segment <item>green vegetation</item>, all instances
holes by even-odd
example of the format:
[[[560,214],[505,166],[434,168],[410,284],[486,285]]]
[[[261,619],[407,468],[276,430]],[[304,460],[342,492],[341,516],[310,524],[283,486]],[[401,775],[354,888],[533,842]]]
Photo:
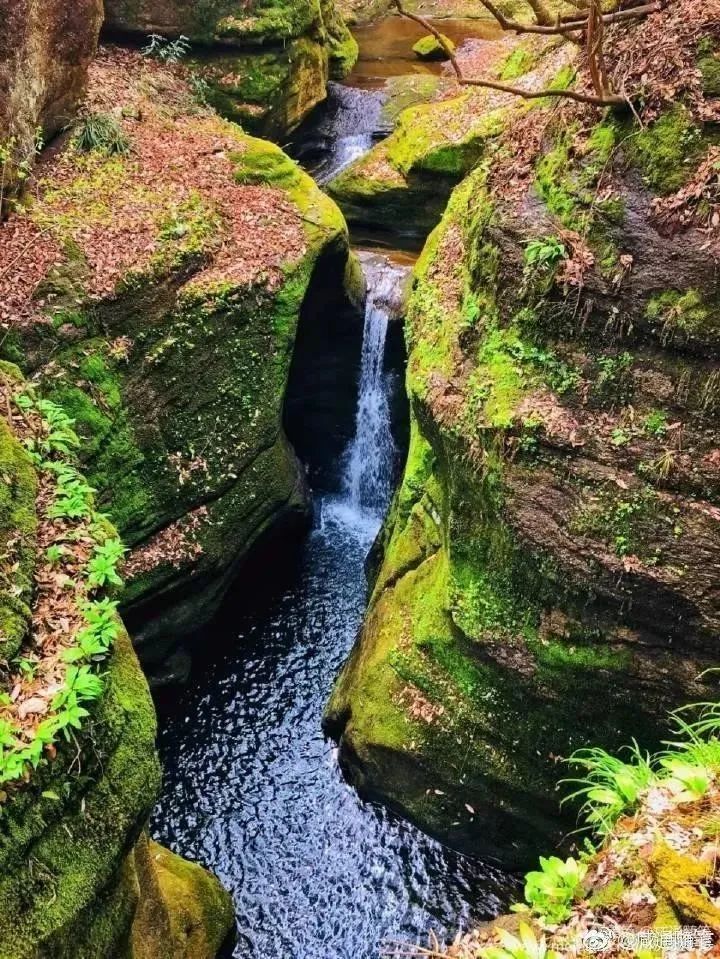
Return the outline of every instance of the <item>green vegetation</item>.
[[[521,923],[518,937],[504,929],[500,928],[496,932],[501,945],[497,946],[488,946],[480,948],[477,953],[480,959],[560,959],[560,953],[553,950],[548,949],[546,940],[544,936],[537,937],[536,933],[526,923]]]
[[[73,139],[74,146],[79,150],[87,152],[96,150],[109,155],[114,154],[127,154],[130,149],[130,143],[119,122],[113,117],[107,114],[97,113],[85,115],[81,118],[76,128]]]
[[[526,874],[524,891],[526,903],[542,924],[558,924],[570,917],[572,904],[583,894],[583,883],[588,871],[587,865],[571,857],[564,860],[554,856],[548,858],[540,857],[540,869]],[[523,907],[517,907],[515,911],[523,911]]]
[[[177,63],[185,57],[190,50],[190,46],[189,37],[182,35],[175,39],[170,39],[157,34],[151,34],[148,38],[148,42],[142,51],[143,55],[155,57],[165,63],[172,64]]]
[[[648,186],[658,194],[669,194],[681,188],[687,180],[689,174],[703,149],[703,142],[699,128],[694,124],[691,115],[685,107],[679,105],[664,113],[653,123],[628,140],[625,149],[631,161],[638,166]]]
[[[42,762],[48,749],[61,735],[69,740],[73,730],[80,729],[89,714],[87,706],[101,697],[104,686],[98,667],[107,657],[119,631],[115,604],[99,597],[80,604],[85,624],[63,656],[68,664],[63,683],[51,700],[49,712],[38,726],[29,742],[24,738],[22,730],[3,719],[0,725],[0,785],[25,777],[28,768],[35,770]],[[124,552],[118,540],[108,535],[108,528],[103,517],[95,511],[92,491],[73,462],[80,444],[72,421],[62,409],[50,401],[38,398],[32,390],[27,389],[15,397],[15,403],[25,416],[37,416],[41,427],[26,439],[25,445],[37,470],[50,476],[55,489],[54,500],[47,509],[48,518],[84,523],[84,534],[97,538],[91,558],[81,575],[86,584],[72,583],[79,595],[92,594],[105,585],[123,583],[117,573],[117,566]],[[53,543],[57,550],[48,558],[52,563],[61,556],[62,542]]]

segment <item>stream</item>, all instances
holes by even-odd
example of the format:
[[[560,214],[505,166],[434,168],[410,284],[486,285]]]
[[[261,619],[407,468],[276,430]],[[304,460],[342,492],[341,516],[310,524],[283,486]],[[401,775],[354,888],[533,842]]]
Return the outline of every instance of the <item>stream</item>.
[[[447,849],[389,811],[361,800],[339,772],[334,745],[323,737],[320,718],[331,689],[361,625],[367,597],[364,563],[390,500],[406,444],[397,304],[409,269],[407,256],[361,253],[369,294],[364,318],[337,316],[335,326],[347,330],[341,357],[329,354],[315,391],[323,397],[301,404],[306,384],[291,390],[285,426],[307,468],[314,495],[313,527],[299,546],[274,539],[271,564],[256,581],[246,573],[231,591],[220,617],[196,644],[207,656],[197,655],[189,685],[160,704],[160,752],[165,772],[163,792],[153,818],[153,836],[184,856],[210,867],[234,895],[239,929],[233,955],[242,959],[376,959],[399,941],[425,941],[431,928],[441,939],[501,911],[516,884],[500,870]],[[295,152],[321,183],[379,138],[380,85],[370,83],[362,61],[363,83],[333,86],[329,103],[297,141]]]

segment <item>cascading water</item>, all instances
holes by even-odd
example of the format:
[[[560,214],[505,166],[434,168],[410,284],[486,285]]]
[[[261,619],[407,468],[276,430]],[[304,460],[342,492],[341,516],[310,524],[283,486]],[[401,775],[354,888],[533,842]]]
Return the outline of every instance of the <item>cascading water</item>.
[[[387,360],[390,326],[400,314],[406,269],[377,254],[360,253],[368,290],[354,426],[352,397],[346,389],[353,374],[343,364],[343,334],[358,329],[334,314],[327,328],[333,344],[315,340],[308,362],[325,366],[312,403],[305,396],[314,386],[306,377],[288,401],[297,408],[290,439],[311,436],[306,455],[315,495],[315,521],[298,556],[286,542],[275,543],[272,569],[255,582],[249,569],[229,597],[225,612],[197,645],[214,650],[210,661],[195,670],[192,683],[163,715],[160,749],[165,771],[163,793],[152,824],[155,835],[183,855],[207,864],[233,893],[239,926],[236,959],[379,959],[387,943],[424,939],[429,928],[451,939],[458,927],[495,916],[515,891],[515,882],[504,873],[448,850],[387,810],[365,803],[342,779],[334,748],[321,733],[321,715],[329,693],[361,626],[367,599],[364,563],[391,496],[399,456],[393,437],[393,375]],[[314,130],[306,132],[294,153],[321,183],[371,146],[378,133],[384,93],[331,85],[329,104]],[[336,384],[337,393],[326,396],[328,383]]]
[[[344,477],[345,493],[352,508],[360,513],[368,513],[381,519],[389,501],[394,477],[397,449],[392,436],[390,406],[391,374],[385,370],[385,350],[389,323],[392,315],[397,313],[402,296],[401,289],[408,272],[406,268],[394,265],[383,258],[361,254],[368,290],[366,303],[355,435],[346,454]]]
[[[317,182],[323,185],[368,151],[376,141],[388,134],[389,128],[382,120],[382,109],[385,98],[383,91],[375,90],[364,90],[330,82],[328,89],[328,98],[313,118],[311,124],[304,126],[296,135],[293,153],[310,171]]]
[[[160,746],[165,773],[163,794],[154,819],[155,835],[185,856],[208,864],[235,896],[239,932],[236,959],[379,959],[386,943],[424,938],[429,928],[452,937],[458,927],[496,914],[513,885],[503,873],[452,852],[388,811],[363,802],[341,777],[334,746],[323,738],[320,718],[334,681],[358,633],[366,603],[365,559],[387,506],[397,463],[391,429],[392,379],[385,362],[389,326],[399,312],[405,269],[376,254],[360,254],[368,289],[355,424],[336,423],[350,439],[339,471],[327,468],[315,472],[315,524],[286,580],[280,575],[285,544],[278,544],[272,574],[278,584],[253,604],[254,587],[241,583],[204,645],[214,650],[211,662],[193,674],[193,681],[173,710],[164,714]],[[301,424],[302,431],[317,431],[312,415]]]

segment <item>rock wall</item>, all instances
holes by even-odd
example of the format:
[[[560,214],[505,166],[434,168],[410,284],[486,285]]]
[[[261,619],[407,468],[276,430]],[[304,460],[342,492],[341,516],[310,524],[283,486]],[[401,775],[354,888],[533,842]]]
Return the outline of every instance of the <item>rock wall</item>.
[[[111,655],[103,665],[102,692],[67,738],[60,736],[55,746],[47,745],[21,778],[0,783],[0,952],[2,959],[100,959],[110,956],[131,959],[213,959],[233,924],[231,899],[216,880],[198,866],[180,860],[148,842],[145,829],[160,786],[160,771],[155,750],[156,722],[148,687],[127,634],[120,628]],[[35,607],[38,584],[48,575],[36,540],[41,508],[47,510],[48,494],[40,488],[32,458],[16,437],[4,409],[0,424],[0,460],[3,480],[0,513],[3,642],[14,641],[12,651],[4,645],[0,682],[3,709],[25,690],[13,687],[19,652],[39,670],[36,626],[51,615],[58,642],[64,642],[71,618],[66,609],[43,610]],[[19,371],[0,363],[0,385],[8,412]],[[15,745],[4,715],[1,719],[3,759]],[[25,720],[40,704],[29,698]],[[9,605],[11,632],[5,632]]]
[[[4,194],[18,179],[23,180],[34,159],[37,142],[54,134],[72,119],[76,106],[84,94],[88,64],[94,55],[103,15],[102,0],[81,0],[70,7],[61,0],[1,0],[0,5],[0,158]]]
[[[147,656],[157,662],[180,636],[209,620],[247,551],[265,530],[281,521],[303,522],[307,503],[304,476],[281,428],[283,399],[299,316],[314,269],[327,269],[327,284],[342,287],[348,237],[341,213],[277,147],[251,138],[194,102],[185,84],[166,67],[116,49],[94,64],[88,111],[103,116],[119,104],[126,116],[115,130],[128,151],[84,150],[72,139],[39,170],[37,198],[10,220],[0,240],[9,259],[40,235],[32,271],[18,267],[7,279],[8,302],[13,318],[2,349],[44,384],[48,395],[72,415],[85,444],[84,461],[91,483],[132,551],[126,570],[125,609]]]
[[[672,34],[689,65],[678,87],[648,101],[647,126],[639,132],[626,117],[601,117],[565,106],[550,119],[546,105],[519,108],[483,164],[462,183],[417,266],[408,321],[409,371],[414,431],[405,476],[382,537],[382,560],[364,630],[341,676],[328,709],[328,726],[340,739],[342,761],[356,783],[455,844],[517,863],[558,839],[569,824],[557,815],[557,761],[584,744],[616,746],[632,736],[652,744],[666,709],[709,696],[702,670],[716,662],[720,608],[715,583],[720,562],[717,383],[718,379],[717,212],[711,199],[715,94],[694,64],[699,52],[716,50],[715,26],[676,9],[635,28],[638,46]]]
[[[202,4],[184,2],[180,0],[107,0],[106,5],[106,27],[111,30],[160,35],[169,38],[188,37],[195,45],[189,63],[203,89],[203,96],[227,118],[241,122],[250,132],[276,139],[286,136],[325,98],[328,76],[345,76],[357,57],[357,46],[332,0],[255,0],[251,3],[239,3],[235,0],[215,0]]]

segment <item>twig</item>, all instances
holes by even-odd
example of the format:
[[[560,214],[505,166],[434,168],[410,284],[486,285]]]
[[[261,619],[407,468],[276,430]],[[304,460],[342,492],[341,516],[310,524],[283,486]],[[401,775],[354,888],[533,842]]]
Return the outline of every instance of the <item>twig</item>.
[[[624,97],[614,93],[598,94],[583,93],[576,90],[551,88],[535,91],[484,78],[466,78],[463,73],[455,53],[441,33],[431,22],[418,14],[411,13],[405,10],[401,0],[393,0],[394,6],[402,16],[417,23],[425,30],[435,37],[448,57],[457,79],[461,85],[493,89],[526,99],[539,99],[547,97],[560,97],[596,106],[617,106],[626,105],[627,101]],[[481,0],[484,4],[487,0]]]
[[[545,35],[562,35],[571,32],[585,29],[588,24],[589,14],[583,16],[575,15],[573,19],[567,21],[561,20],[553,25],[524,23],[507,18],[497,7],[492,0],[478,0],[497,21],[506,32],[527,33],[533,33]],[[602,23],[610,24],[635,17],[646,15],[663,10],[671,0],[655,0],[637,7],[602,15]]]

